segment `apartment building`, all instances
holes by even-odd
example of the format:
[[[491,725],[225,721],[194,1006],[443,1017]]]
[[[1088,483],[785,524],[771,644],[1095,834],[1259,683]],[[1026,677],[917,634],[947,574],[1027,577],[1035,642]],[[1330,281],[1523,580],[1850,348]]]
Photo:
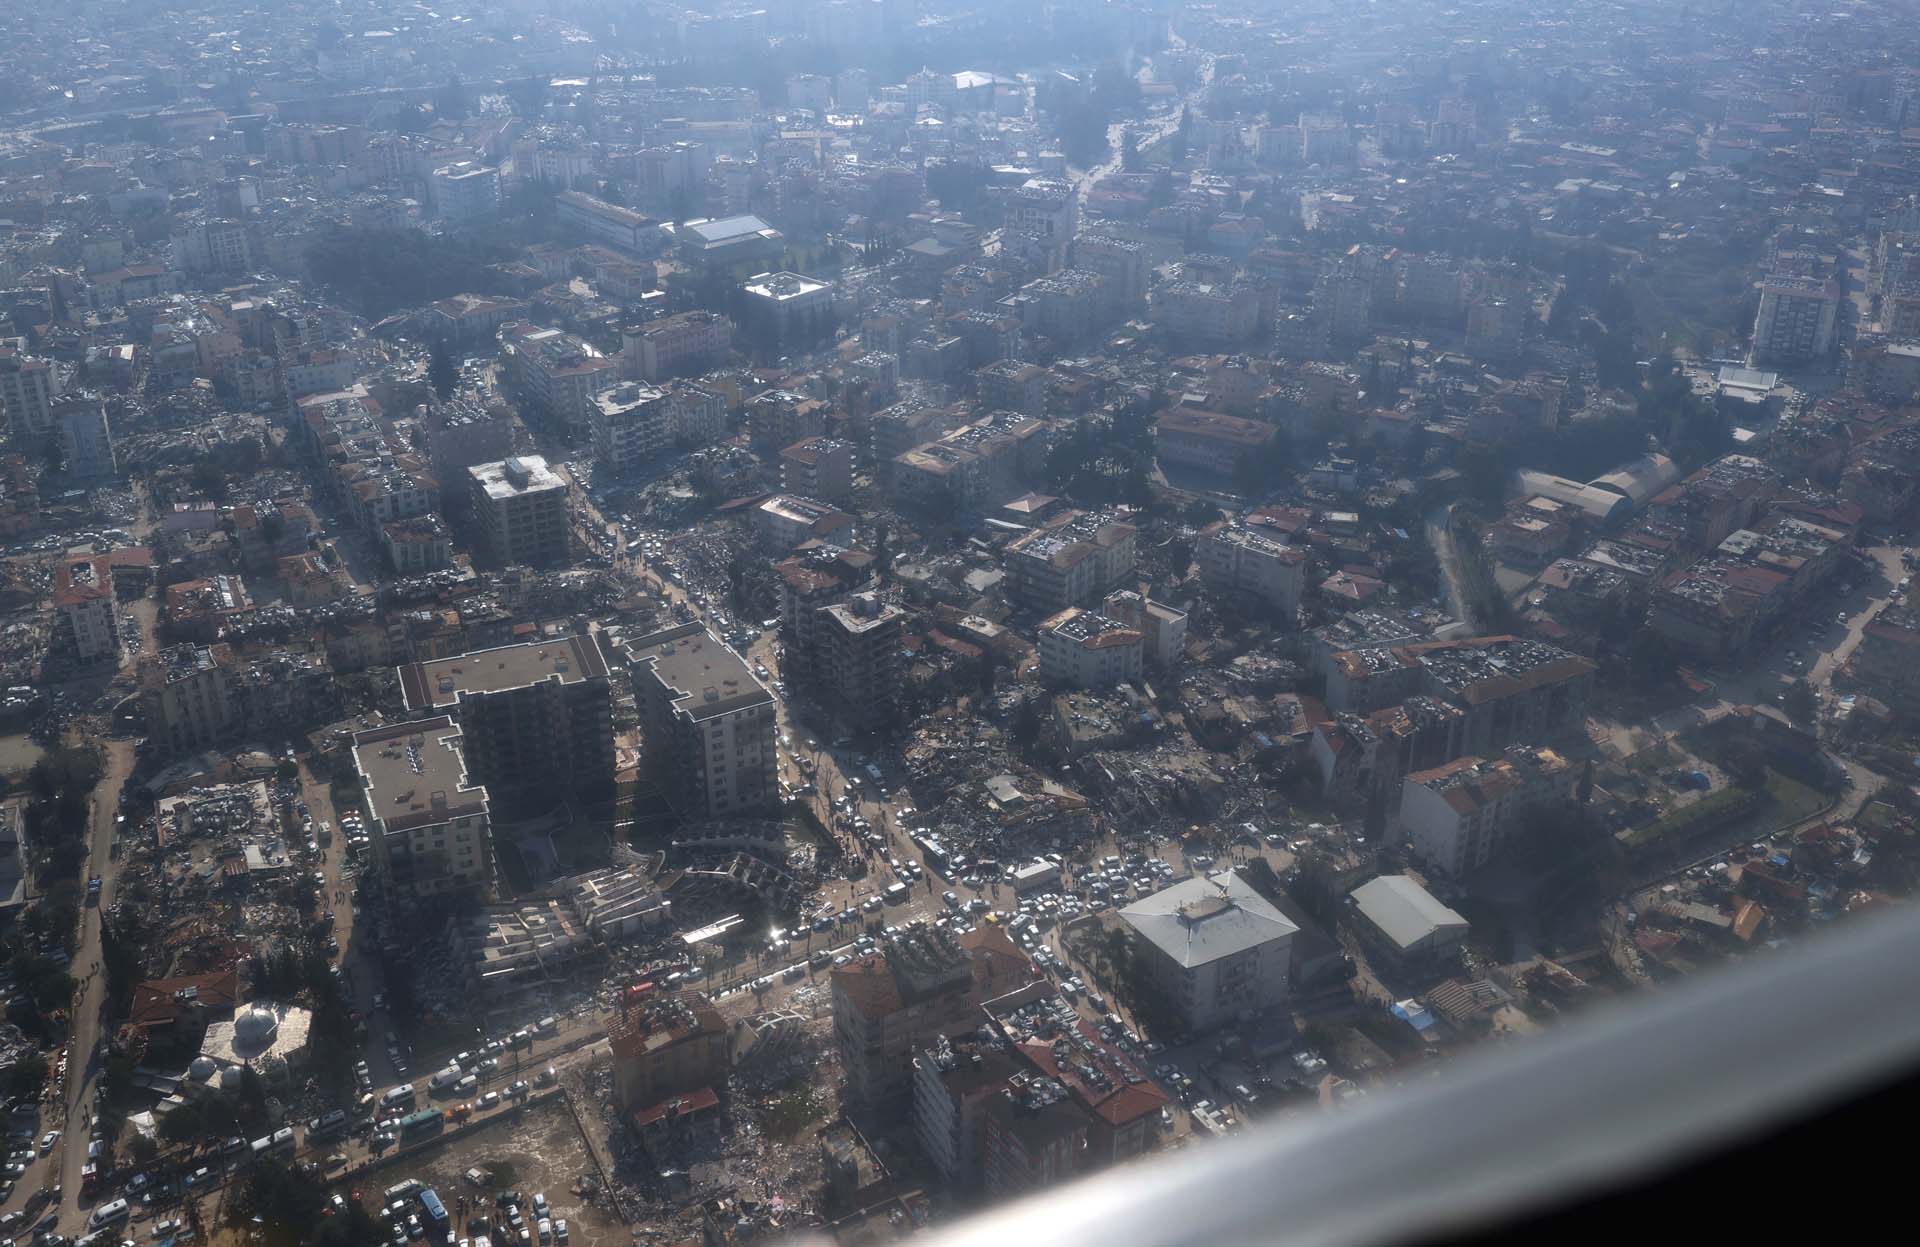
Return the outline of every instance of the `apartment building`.
[[[555,195],[556,219],[562,229],[576,236],[636,255],[650,256],[658,253],[664,241],[659,222],[643,214],[578,191],[568,190]]]
[[[1034,364],[1002,359],[974,371],[981,405],[985,410],[1014,412],[1037,418],[1046,415],[1046,371]]]
[[[473,511],[479,527],[482,548],[496,566],[524,565],[539,568],[563,567],[570,562],[569,516],[566,485],[541,456],[525,455],[493,463],[477,464],[467,469]]]
[[[862,1110],[881,1111],[906,1105],[912,1092],[914,1054],[937,1038],[973,1030],[981,1025],[980,1004],[1034,984],[1034,967],[1002,928],[986,925],[957,937],[929,928],[910,928],[884,942],[879,950],[834,970],[831,977],[835,1045],[847,1083],[846,1101]]]
[[[1276,425],[1193,408],[1177,407],[1160,414],[1156,422],[1156,448],[1159,461],[1228,475],[1267,454],[1278,433]]]
[[[1435,768],[1408,774],[1403,782],[1397,818],[1402,837],[1412,852],[1429,867],[1458,879],[1487,863],[1525,832],[1527,818],[1568,798],[1576,772],[1563,758],[1546,748],[1515,745],[1496,758],[1462,757]]]
[[[627,377],[653,381],[706,371],[724,362],[731,348],[734,329],[732,322],[724,316],[709,311],[689,311],[626,327],[622,331],[621,371]]]
[[[768,350],[809,343],[832,325],[834,317],[834,282],[783,271],[757,274],[746,281],[741,288],[743,313],[760,346]]]
[[[1752,355],[1754,364],[1792,365],[1810,363],[1828,358],[1833,349],[1839,321],[1839,307],[1843,297],[1838,282],[1831,278],[1776,275],[1763,280],[1752,335]]]
[[[453,225],[461,225],[490,219],[498,214],[500,199],[500,176],[496,167],[463,161],[434,169],[430,181],[431,190],[440,218]]]
[[[1121,590],[1107,595],[1101,610],[1105,615],[1141,631],[1146,664],[1163,671],[1173,668],[1185,658],[1184,643],[1188,619],[1187,613],[1176,608],[1153,600],[1131,590]]]
[[[1100,274],[1110,316],[1130,316],[1138,313],[1146,304],[1151,266],[1146,248],[1140,243],[1108,235],[1086,234],[1074,241],[1075,266]]]
[[[754,449],[762,453],[771,452],[825,433],[828,404],[823,400],[792,391],[769,390],[753,397],[746,405],[746,424]]]
[[[504,332],[502,340],[508,380],[522,396],[537,417],[543,419],[557,431],[582,441],[590,435],[595,395],[619,380],[619,364],[583,339],[558,329],[519,325]]]
[[[1144,671],[1144,636],[1139,629],[1121,621],[1087,610],[1071,606],[1044,620],[1037,631],[1041,678],[1048,683],[1086,689],[1107,689],[1120,682],[1138,680]]]
[[[777,799],[776,715],[773,698],[740,657],[698,623],[687,623],[633,638],[622,647],[631,671],[643,734],[642,765],[685,818],[733,817],[770,807]]]
[[[676,1094],[724,1085],[731,1063],[728,1024],[706,996],[696,991],[655,991],[630,1004],[624,1004],[607,1028],[613,1066],[615,1099],[623,1112],[641,1112]]]
[[[817,436],[808,438],[787,447],[780,452],[781,486],[786,493],[834,502],[848,498],[852,494],[855,457],[855,445],[841,439]]]
[[[811,546],[773,565],[777,581],[781,633],[786,644],[787,658],[783,668],[789,680],[801,684],[817,684],[821,676],[814,665],[825,653],[819,637],[825,618],[823,608],[847,601],[857,589],[872,582],[872,557],[863,551],[822,544]]]
[[[400,912],[449,897],[484,901],[491,892],[493,861],[488,789],[470,779],[460,729],[447,714],[355,732],[351,751],[376,863],[386,883],[389,903]]]
[[[121,651],[119,620],[110,560],[107,556],[70,557],[59,564],[54,577],[53,603],[58,613],[60,632],[70,640],[72,652],[79,661],[88,662],[117,657]]]
[[[699,142],[677,141],[641,149],[634,154],[635,178],[641,201],[651,204],[671,205],[676,196],[687,195],[704,186],[711,163],[707,145]]]
[[[1492,636],[1414,645],[1403,651],[1422,667],[1424,692],[1459,707],[1466,715],[1462,753],[1489,756],[1513,742],[1548,742],[1580,731],[1598,667],[1592,660],[1543,642],[1507,636]]]
[[[75,390],[62,395],[53,402],[53,416],[57,426],[61,451],[69,474],[77,478],[99,480],[119,475],[119,461],[103,398],[92,390]]]
[[[1002,555],[1009,597],[1026,607],[1050,612],[1093,603],[1125,580],[1135,569],[1137,528],[1114,513],[1070,511],[1013,541]]]
[[[54,361],[0,348],[0,414],[4,414],[9,438],[15,449],[30,452],[39,449],[54,433],[52,405],[63,391],[62,374]]]
[[[1037,177],[1006,193],[1003,233],[1030,242],[1049,258],[1051,268],[1063,266],[1067,249],[1078,229],[1079,213],[1078,197],[1073,184],[1062,179]]]
[[[1089,1124],[1085,1114],[1073,1103],[1060,1082],[1019,1073],[986,1101],[981,1158],[984,1193],[990,1198],[1007,1199],[1071,1180],[1084,1166]]]
[[[1136,947],[1159,998],[1191,1032],[1199,1033],[1233,1021],[1246,1012],[1259,1012],[1284,1004],[1288,998],[1291,944],[1299,928],[1234,871],[1188,879],[1122,909],[1120,916],[1136,935]]]
[[[450,566],[453,560],[453,541],[451,532],[438,515],[425,515],[385,523],[381,529],[382,543],[390,564],[396,573],[402,576],[419,576]]]
[[[470,499],[457,486],[468,468],[478,464],[501,461],[511,456],[514,446],[514,420],[511,410],[503,403],[490,406],[459,399],[438,404],[417,413],[416,425],[420,432],[433,476],[448,486],[447,500],[464,507]]]
[[[913,1056],[913,1116],[916,1140],[922,1153],[954,1191],[976,1191],[983,1182],[982,1152],[987,1106],[1024,1067],[1003,1043],[983,1043],[965,1039],[951,1040],[942,1034]]]
[[[138,672],[146,736],[166,754],[176,756],[217,743],[227,737],[238,724],[237,708],[230,703],[227,667],[232,665],[232,653],[226,645],[180,644],[143,658]]]
[[[1860,641],[1849,661],[1848,671],[1860,685],[1898,710],[1905,712],[1920,706],[1920,612],[1906,606],[1891,604],[1882,610],[1862,629]]]
[[[1154,287],[1149,296],[1149,315],[1152,322],[1178,341],[1207,346],[1229,348],[1250,342],[1259,324],[1260,301],[1258,291],[1251,285],[1172,280]]]
[[[851,731],[864,732],[884,726],[893,719],[898,703],[903,666],[904,611],[870,593],[860,593],[843,602],[820,608],[813,628],[816,653],[810,668],[829,714]]]
[[[624,474],[665,453],[671,441],[671,409],[666,393],[656,387],[628,382],[599,392],[593,397],[592,434],[596,465],[603,471],[615,475]]]
[[[852,524],[852,516],[810,498],[782,494],[766,499],[752,510],[752,524],[760,542],[770,550],[786,552],[809,540],[828,537]]]
[[[592,638],[571,634],[403,665],[398,672],[407,710],[421,717],[447,713],[461,729],[471,773],[500,799],[532,797],[549,802],[568,793],[590,800],[610,789],[613,775],[612,708],[609,670]]]
[[[1245,593],[1270,607],[1283,625],[1291,627],[1297,618],[1304,592],[1309,555],[1304,549],[1293,547],[1247,527],[1222,522],[1203,530],[1195,547],[1195,560],[1204,583],[1215,593]]]

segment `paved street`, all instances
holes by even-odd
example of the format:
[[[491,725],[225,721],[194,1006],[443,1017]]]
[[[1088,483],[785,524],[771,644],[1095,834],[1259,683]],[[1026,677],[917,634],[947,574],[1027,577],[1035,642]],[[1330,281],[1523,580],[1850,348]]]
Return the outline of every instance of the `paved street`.
[[[1709,710],[1735,704],[1771,703],[1778,692],[1796,676],[1803,675],[1825,696],[1835,675],[1859,643],[1862,630],[1900,593],[1898,585],[1906,576],[1900,546],[1864,547],[1879,571],[1860,578],[1854,591],[1819,594],[1816,605],[1807,609],[1801,626],[1784,629],[1784,634],[1757,653],[1737,655],[1741,670],[1731,673],[1713,672],[1717,696],[1706,700],[1702,707]],[[1843,610],[1848,618],[1843,626],[1836,618]],[[1804,665],[1802,670],[1795,671],[1796,658]]]
[[[104,1069],[96,1054],[102,1031],[102,1015],[106,1002],[105,974],[98,970],[102,915],[117,894],[117,861],[112,853],[120,793],[135,763],[135,747],[132,741],[112,740],[105,743],[105,771],[92,799],[88,873],[103,878],[100,903],[82,908],[80,933],[73,959],[73,972],[79,981],[69,1046],[69,1067],[62,1121],[45,1123],[45,1127],[64,1127],[64,1134],[59,1146],[59,1180],[62,1187],[61,1225],[71,1230],[84,1222],[84,1206],[80,1199],[81,1177],[86,1158],[94,1089]]]

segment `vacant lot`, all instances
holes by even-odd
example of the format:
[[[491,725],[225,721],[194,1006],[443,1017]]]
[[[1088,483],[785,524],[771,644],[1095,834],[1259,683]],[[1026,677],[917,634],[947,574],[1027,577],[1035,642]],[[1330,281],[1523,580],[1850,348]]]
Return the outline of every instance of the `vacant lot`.
[[[370,1177],[362,1191],[373,1190],[371,1205],[380,1190],[413,1176],[433,1186],[463,1227],[468,1216],[492,1211],[495,1191],[510,1188],[520,1191],[529,1201],[535,1192],[543,1192],[554,1210],[551,1216],[568,1220],[570,1247],[612,1247],[631,1243],[631,1235],[602,1201],[591,1206],[573,1192],[583,1178],[595,1178],[594,1167],[567,1107],[556,1101],[419,1155]],[[473,1186],[463,1176],[472,1167],[491,1174],[495,1183],[484,1191]]]

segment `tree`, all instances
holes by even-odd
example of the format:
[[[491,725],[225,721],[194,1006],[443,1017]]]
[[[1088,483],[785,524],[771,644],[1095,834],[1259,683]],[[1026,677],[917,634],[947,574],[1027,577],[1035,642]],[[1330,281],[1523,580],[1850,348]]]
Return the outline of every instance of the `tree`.
[[[1678,665],[1677,659],[1669,643],[1658,633],[1643,627],[1635,635],[1629,651],[1629,663],[1635,682],[1644,687],[1654,687],[1669,683],[1673,678]]]
[[[39,1052],[29,1052],[18,1059],[6,1072],[4,1084],[9,1095],[15,1099],[30,1104],[36,1100],[47,1080],[48,1068],[46,1058]]]
[[[1812,686],[1804,679],[1796,679],[1786,690],[1782,708],[1793,721],[1802,725],[1812,725],[1818,717],[1818,697]]]
[[[201,1107],[197,1099],[188,1097],[161,1118],[159,1129],[160,1138],[169,1143],[177,1145],[188,1144],[198,1140],[204,1133]]]
[[[1194,553],[1193,541],[1181,534],[1167,540],[1166,547],[1171,573],[1176,580],[1184,579],[1192,564]]]
[[[458,382],[458,371],[444,345],[435,344],[431,353],[428,368],[428,380],[436,394],[443,401],[450,398]]]
[[[1201,499],[1194,499],[1181,512],[1182,521],[1197,528],[1201,528],[1219,521],[1222,517],[1222,512],[1216,505]]]
[[[1023,753],[1031,749],[1038,741],[1041,729],[1041,717],[1033,699],[1029,698],[1022,702],[1010,726],[1009,735],[1014,746]]]
[[[226,474],[217,464],[210,460],[203,459],[194,465],[189,478],[194,489],[208,500],[217,503],[224,502],[228,494],[228,484]]]
[[[471,97],[462,80],[456,75],[445,85],[437,90],[434,96],[434,110],[437,117],[450,120],[462,120],[471,112]]]
[[[276,1158],[254,1161],[245,1171],[236,1209],[243,1216],[257,1217],[269,1226],[304,1232],[321,1220],[326,1203],[324,1187],[317,1178],[295,1170]]]

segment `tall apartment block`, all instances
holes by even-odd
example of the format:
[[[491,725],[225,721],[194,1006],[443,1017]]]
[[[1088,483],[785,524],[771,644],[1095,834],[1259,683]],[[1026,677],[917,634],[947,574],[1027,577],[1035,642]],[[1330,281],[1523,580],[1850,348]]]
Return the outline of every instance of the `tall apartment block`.
[[[15,449],[26,451],[36,449],[53,433],[52,403],[61,393],[60,371],[51,360],[21,354],[11,350],[0,350],[0,414],[4,414],[9,438]]]
[[[1052,612],[1066,607],[1093,604],[1134,571],[1137,529],[1108,512],[1068,512],[1013,541],[1002,556],[1010,596],[1025,607]]]
[[[539,568],[565,566],[569,561],[567,486],[540,455],[512,457],[499,462],[478,464],[467,469],[473,509],[487,556],[498,566],[524,565]]]
[[[1837,281],[1811,277],[1775,276],[1763,281],[1753,332],[1752,355],[1756,364],[1791,364],[1812,362],[1826,357],[1832,350],[1837,329],[1841,294]]]
[[[408,713],[424,717],[446,713],[460,727],[472,775],[498,796],[561,795],[557,785],[588,800],[604,794],[612,784],[613,762],[611,687],[607,664],[591,637],[566,635],[401,666],[399,675]]]
[[[1309,558],[1307,552],[1246,528],[1220,523],[1203,530],[1195,547],[1195,557],[1204,583],[1215,593],[1243,592],[1259,599],[1278,611],[1281,622],[1290,627],[1299,611],[1305,587],[1305,575]]]
[[[818,609],[814,632],[817,653],[812,666],[828,710],[845,726],[856,731],[872,730],[887,723],[894,714],[901,682],[904,611],[870,593],[853,594],[847,601]]]
[[[457,399],[418,410],[418,423],[434,477],[442,483],[444,501],[465,508],[472,500],[457,488],[468,468],[478,464],[500,462],[513,454],[514,418],[504,404],[490,406]]]
[[[434,899],[461,897],[484,901],[490,890],[493,859],[488,789],[470,779],[460,729],[446,714],[354,733],[351,749],[376,861],[387,884],[390,903],[403,911]]]
[[[766,808],[777,799],[776,719],[774,698],[755,678],[745,662],[699,623],[687,623],[630,639],[623,648],[631,669],[643,736],[643,766],[681,815],[688,818],[727,817]]]
[[[598,467],[610,473],[625,473],[663,453],[669,445],[672,421],[671,404],[665,392],[655,387],[629,382],[602,391],[594,396],[591,420],[595,461]]]
[[[90,390],[76,390],[63,395],[53,403],[53,416],[57,426],[61,451],[69,473],[79,479],[111,478],[118,475],[119,465],[104,402],[100,395]]]

